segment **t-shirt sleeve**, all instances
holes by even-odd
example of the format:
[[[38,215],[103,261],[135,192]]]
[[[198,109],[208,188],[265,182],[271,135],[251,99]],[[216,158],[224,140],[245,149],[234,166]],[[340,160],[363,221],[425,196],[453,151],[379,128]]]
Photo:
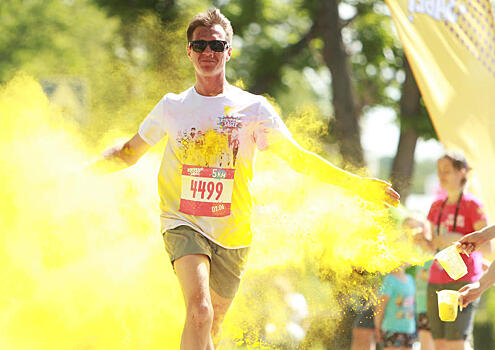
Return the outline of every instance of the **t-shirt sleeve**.
[[[167,133],[166,126],[166,112],[165,108],[166,102],[166,96],[161,99],[159,103],[157,104],[140,125],[138,133],[145,142],[152,146],[159,142]]]
[[[393,280],[387,274],[384,279],[378,293],[380,295],[386,295],[390,297],[393,295],[394,286],[393,284]]]
[[[469,215],[472,221],[473,225],[477,222],[481,220],[487,220],[487,218],[482,205],[481,202],[476,199],[474,199],[470,202],[469,211]]]
[[[437,218],[435,216],[435,211],[436,213],[435,207],[436,202],[434,202],[431,206],[427,216],[427,220],[434,223]]]
[[[254,133],[254,137],[258,150],[265,150],[272,144],[283,138],[293,141],[292,135],[276,111],[270,103],[264,97],[260,97],[260,103],[258,111],[258,121]]]

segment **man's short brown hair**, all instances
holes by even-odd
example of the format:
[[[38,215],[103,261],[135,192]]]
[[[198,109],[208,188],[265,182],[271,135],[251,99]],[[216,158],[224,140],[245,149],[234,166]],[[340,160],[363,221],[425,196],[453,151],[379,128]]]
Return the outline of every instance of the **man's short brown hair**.
[[[218,24],[223,28],[226,34],[226,41],[231,43],[233,35],[233,30],[230,21],[221,13],[219,9],[216,8],[200,13],[193,17],[188,27],[187,32],[187,38],[188,42],[192,40],[194,30],[198,27],[203,26],[208,28]]]

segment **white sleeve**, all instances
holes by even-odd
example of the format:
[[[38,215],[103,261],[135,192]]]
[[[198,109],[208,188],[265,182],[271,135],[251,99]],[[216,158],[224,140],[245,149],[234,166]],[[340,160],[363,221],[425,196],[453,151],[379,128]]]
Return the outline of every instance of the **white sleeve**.
[[[293,141],[292,135],[272,105],[263,97],[258,112],[258,121],[254,132],[254,136],[256,143],[258,149],[262,151],[266,149],[272,144],[281,138],[286,138]]]
[[[166,126],[166,112],[165,108],[166,100],[166,95],[160,101],[147,116],[141,124],[138,133],[145,142],[152,146],[159,142],[167,133]]]

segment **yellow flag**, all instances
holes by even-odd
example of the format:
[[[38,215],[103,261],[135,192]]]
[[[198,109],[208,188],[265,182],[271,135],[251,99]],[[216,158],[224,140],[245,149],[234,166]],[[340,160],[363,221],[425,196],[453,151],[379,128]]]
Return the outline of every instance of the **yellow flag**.
[[[463,150],[470,164],[473,168],[472,181],[473,190],[482,200],[490,217],[495,219],[495,26],[490,0],[386,0],[409,62],[438,135],[445,147]]]

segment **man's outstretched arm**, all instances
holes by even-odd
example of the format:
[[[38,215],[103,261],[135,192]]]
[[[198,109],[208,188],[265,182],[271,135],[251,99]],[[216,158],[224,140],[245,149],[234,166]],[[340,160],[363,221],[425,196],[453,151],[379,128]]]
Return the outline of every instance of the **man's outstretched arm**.
[[[350,173],[337,167],[321,157],[311,152],[304,149],[294,141],[284,137],[277,137],[276,142],[270,142],[269,150],[274,152],[280,157],[288,163],[291,168],[300,173],[310,175],[315,177],[321,181],[347,189],[363,198],[372,202],[382,202],[388,205],[396,207],[399,203],[399,194],[393,190],[390,184],[381,180],[370,178],[364,178]]]
[[[144,141],[140,135],[137,132],[133,137],[123,144],[115,146],[106,150],[99,158],[88,164],[88,167],[92,170],[99,172],[113,172],[118,171],[133,165],[145,154],[150,147],[148,143]]]

